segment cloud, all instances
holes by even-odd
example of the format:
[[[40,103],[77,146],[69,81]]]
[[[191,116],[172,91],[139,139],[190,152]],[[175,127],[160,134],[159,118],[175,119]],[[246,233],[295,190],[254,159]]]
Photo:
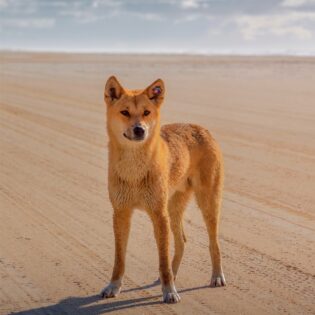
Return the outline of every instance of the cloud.
[[[92,7],[96,8],[100,6],[117,7],[121,6],[122,4],[122,2],[121,1],[109,0],[94,0],[92,3]]]
[[[178,18],[174,20],[174,24],[178,24],[183,23],[195,21],[201,18],[203,16],[200,14],[190,14],[186,15],[182,17]]]
[[[88,23],[96,21],[102,18],[102,16],[96,14],[96,13],[89,11],[91,10],[75,9],[66,9],[68,10],[63,10],[58,13],[62,16],[68,16],[73,18],[79,23]]]
[[[67,7],[69,3],[66,1],[52,1],[45,4],[52,7],[62,8]]]
[[[301,6],[315,4],[315,0],[284,0],[283,2],[282,0],[281,6],[286,7],[299,7]]]
[[[269,33],[278,36],[288,35],[292,35],[297,38],[301,40],[307,40],[312,38],[313,34],[311,30],[305,26],[306,22],[315,22],[315,12],[286,12],[288,13],[269,15],[260,15],[256,16],[250,15],[243,15],[235,17],[235,21],[238,25],[245,40],[251,40],[255,39],[259,36],[265,35]]]
[[[0,0],[0,13],[4,12],[6,14],[13,15],[17,15],[21,16],[26,14],[28,15],[32,14],[36,12],[38,8],[38,4],[39,4],[37,0],[24,0],[26,1],[20,0]]]
[[[138,17],[148,21],[158,21],[162,20],[162,19],[161,15],[154,13],[140,13],[136,15],[138,16]]]
[[[22,28],[20,29],[29,28],[52,28],[55,24],[55,19],[51,18],[31,18],[27,19],[21,18],[5,18],[0,20],[0,27],[4,29],[7,28]]]
[[[128,17],[135,18],[148,21],[160,21],[164,20],[164,17],[160,14],[153,12],[141,12],[122,10],[114,10],[116,11],[112,11],[108,16],[109,17],[113,17],[124,16]]]
[[[121,8],[116,8],[112,10],[108,10],[106,13],[100,13],[93,9],[87,9],[63,10],[59,13],[60,15],[73,17],[77,23],[91,23],[100,20],[104,20],[110,18],[119,17],[124,16],[149,21],[159,21],[163,20],[163,16],[159,14],[150,12],[142,12],[144,13],[139,12],[122,10]]]
[[[9,1],[7,0],[0,0],[0,9],[3,8],[7,7],[9,3]]]
[[[181,3],[180,4],[182,8],[187,9],[192,9],[190,8],[196,9],[200,7],[201,5],[201,1],[199,0],[181,0]]]
[[[178,24],[190,22],[199,21],[202,19],[210,21],[211,20],[215,20],[215,18],[213,15],[197,13],[192,13],[194,14],[187,14],[175,19],[173,23],[176,24]]]

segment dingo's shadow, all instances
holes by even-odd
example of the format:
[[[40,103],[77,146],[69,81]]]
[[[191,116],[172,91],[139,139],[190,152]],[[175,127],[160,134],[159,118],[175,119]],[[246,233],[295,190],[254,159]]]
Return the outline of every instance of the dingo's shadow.
[[[55,304],[43,307],[40,307],[22,311],[9,313],[9,315],[22,315],[45,314],[73,314],[95,315],[117,311],[131,308],[142,307],[159,304],[162,304],[161,295],[154,295],[147,297],[124,300],[110,299],[101,299],[100,294],[83,297],[69,297],[60,301]],[[121,293],[147,289],[157,285],[158,281],[151,283],[153,284],[126,290]],[[190,288],[177,291],[180,293],[203,289],[210,288],[208,285]]]

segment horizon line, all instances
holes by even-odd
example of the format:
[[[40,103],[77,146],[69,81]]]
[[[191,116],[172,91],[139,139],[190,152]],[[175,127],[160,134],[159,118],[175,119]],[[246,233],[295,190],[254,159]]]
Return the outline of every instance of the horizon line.
[[[280,51],[276,52],[276,51],[249,52],[232,51],[234,50],[228,51],[193,51],[185,50],[155,51],[133,50],[129,51],[125,50],[98,50],[70,49],[41,49],[31,48],[33,49],[0,48],[0,53],[40,53],[63,54],[97,54],[120,55],[166,55],[201,56],[266,56],[281,56],[304,57],[315,57],[315,52],[306,52]]]

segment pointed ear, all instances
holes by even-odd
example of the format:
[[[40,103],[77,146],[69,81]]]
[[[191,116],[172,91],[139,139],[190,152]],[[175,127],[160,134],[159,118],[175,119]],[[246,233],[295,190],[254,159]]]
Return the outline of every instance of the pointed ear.
[[[164,82],[160,79],[159,79],[155,81],[152,84],[144,90],[144,92],[148,97],[151,101],[153,103],[158,106],[160,106],[164,100],[165,90]]]
[[[107,81],[105,86],[104,97],[105,102],[108,106],[113,105],[116,101],[120,99],[123,94],[125,93],[124,89],[119,82],[115,76],[111,76]]]

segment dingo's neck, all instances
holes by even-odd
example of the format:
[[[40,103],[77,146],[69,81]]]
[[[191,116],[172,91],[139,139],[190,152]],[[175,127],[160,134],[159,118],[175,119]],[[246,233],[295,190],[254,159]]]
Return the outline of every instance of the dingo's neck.
[[[142,145],[130,146],[122,146],[115,142],[117,141],[110,141],[109,146],[109,160],[110,166],[115,173],[122,179],[128,181],[133,182],[141,180],[147,175],[149,169],[156,159],[157,152],[159,151],[162,139],[159,134],[155,136]]]

